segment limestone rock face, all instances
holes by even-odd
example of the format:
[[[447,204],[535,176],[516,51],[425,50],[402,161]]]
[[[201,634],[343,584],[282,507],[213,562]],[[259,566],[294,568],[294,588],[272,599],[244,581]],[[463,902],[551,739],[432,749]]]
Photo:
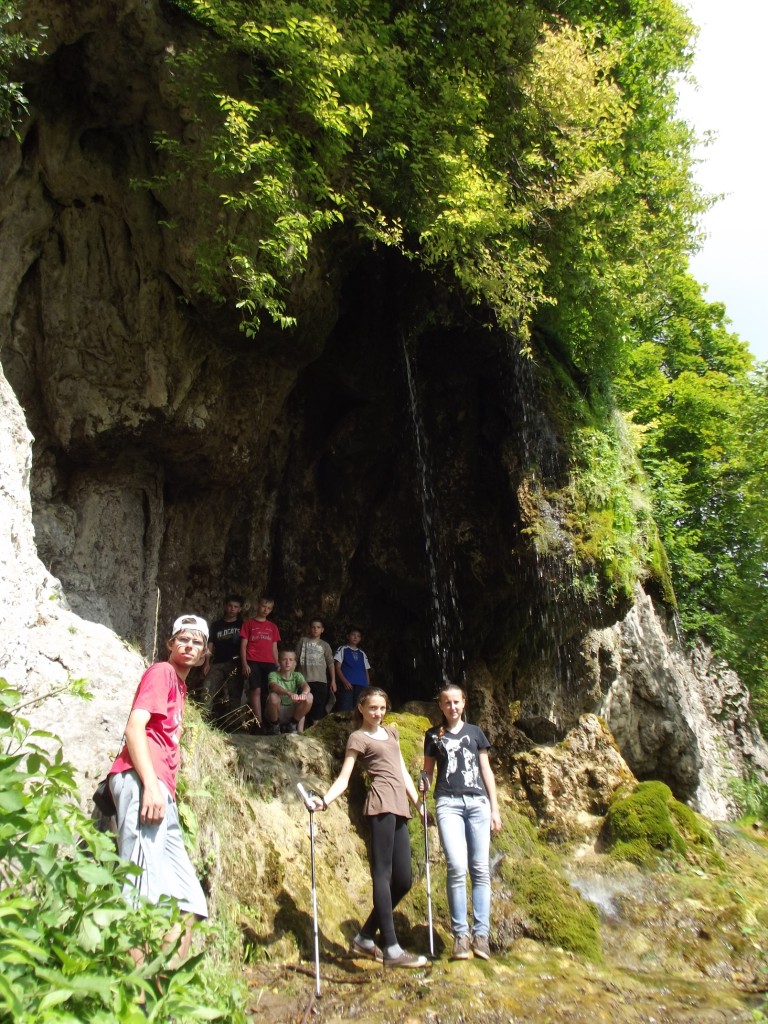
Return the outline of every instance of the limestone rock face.
[[[583,646],[584,665],[603,695],[600,710],[632,771],[641,779],[656,778],[667,782],[679,798],[690,801],[702,814],[715,819],[727,819],[735,808],[727,786],[729,779],[754,773],[763,778],[768,768],[768,749],[749,713],[748,694],[735,673],[715,662],[709,649],[700,643],[689,653],[671,636],[649,596],[639,591],[634,607],[619,624],[590,633]]]
[[[107,627],[80,618],[67,608],[60,583],[46,571],[36,555],[28,492],[31,439],[15,397],[0,370],[0,522],[0,655],[0,673],[23,694],[23,715],[39,727],[61,737],[66,757],[74,763],[83,779],[82,802],[89,809],[92,783],[105,773],[118,750],[133,695],[144,667],[142,656],[126,647]],[[87,679],[92,698],[88,703],[65,692],[70,680]]]
[[[561,838],[575,838],[595,833],[610,804],[614,792],[620,785],[634,782],[634,776],[619,752],[618,746],[604,723],[594,715],[584,715],[560,744],[538,747],[514,757],[512,772],[513,786],[519,798],[533,807],[545,830]]]

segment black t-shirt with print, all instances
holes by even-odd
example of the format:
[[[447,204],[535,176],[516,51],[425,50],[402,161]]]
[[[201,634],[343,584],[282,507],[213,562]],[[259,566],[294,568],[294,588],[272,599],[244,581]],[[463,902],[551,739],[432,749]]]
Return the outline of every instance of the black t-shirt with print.
[[[488,795],[480,771],[479,751],[490,748],[490,743],[481,728],[465,722],[459,733],[444,732],[441,738],[438,728],[428,730],[425,735],[424,746],[424,756],[435,758],[437,763],[437,781],[435,789],[435,797],[443,796]]]
[[[215,621],[211,626],[209,640],[214,646],[213,660],[215,663],[228,661],[239,657],[240,651],[240,631],[243,620],[239,618],[231,623],[223,619]]]

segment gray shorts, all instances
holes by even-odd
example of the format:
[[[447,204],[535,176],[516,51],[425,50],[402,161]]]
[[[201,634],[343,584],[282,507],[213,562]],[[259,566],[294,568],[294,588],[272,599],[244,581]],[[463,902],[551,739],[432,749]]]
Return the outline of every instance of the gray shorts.
[[[206,899],[184,845],[176,805],[165,785],[160,782],[167,799],[165,816],[158,825],[141,824],[139,820],[141,805],[141,783],[136,771],[130,770],[110,775],[110,788],[117,808],[118,850],[120,857],[142,868],[142,874],[126,886],[125,893],[134,899],[137,892],[156,905],[164,895],[177,898],[181,910],[203,917],[207,917]]]

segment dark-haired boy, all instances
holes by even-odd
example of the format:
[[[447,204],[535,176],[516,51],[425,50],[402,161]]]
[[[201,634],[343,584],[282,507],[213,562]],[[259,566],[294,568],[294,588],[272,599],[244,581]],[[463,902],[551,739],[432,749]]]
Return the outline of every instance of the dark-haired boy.
[[[244,600],[241,595],[231,593],[224,598],[224,616],[211,625],[207,654],[203,672],[204,679],[203,686],[205,708],[209,715],[216,703],[227,703],[229,711],[235,710],[242,703],[243,680],[240,670],[240,633],[243,622],[241,616]]]
[[[369,675],[370,664],[365,653],[359,646],[362,639],[361,629],[352,626],[347,632],[347,643],[339,647],[334,656],[336,664],[337,686],[337,698],[334,711],[353,710],[358,704],[370,682]]]

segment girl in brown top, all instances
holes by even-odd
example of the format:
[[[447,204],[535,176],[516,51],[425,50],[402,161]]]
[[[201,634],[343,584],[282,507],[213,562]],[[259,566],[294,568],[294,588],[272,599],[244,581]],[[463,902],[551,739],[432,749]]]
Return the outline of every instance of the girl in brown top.
[[[370,778],[370,787],[364,808],[371,830],[371,870],[373,885],[373,910],[352,942],[352,952],[391,966],[414,968],[426,966],[427,958],[406,953],[398,943],[394,928],[393,910],[411,888],[411,856],[407,822],[410,817],[409,799],[418,810],[419,800],[414,784],[407,772],[400,749],[397,728],[382,725],[382,720],[389,709],[387,694],[379,688],[367,688],[355,709],[356,729],[349,735],[342,770],[323,798],[315,798],[316,807],[323,810],[346,790],[354,766],[359,757]],[[381,934],[381,948],[375,942],[377,932]]]

